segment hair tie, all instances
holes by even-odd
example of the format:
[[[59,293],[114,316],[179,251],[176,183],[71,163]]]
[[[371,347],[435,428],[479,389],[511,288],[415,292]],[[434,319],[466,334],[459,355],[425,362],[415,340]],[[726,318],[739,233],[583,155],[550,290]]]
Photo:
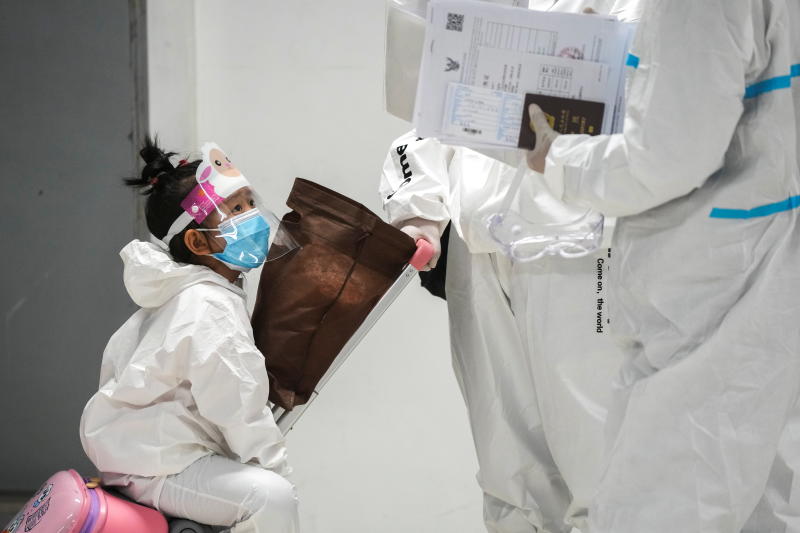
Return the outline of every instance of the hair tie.
[[[179,161],[178,166],[179,167],[183,166],[183,165],[187,164],[188,160],[187,159],[183,159]]]
[[[158,177],[156,176],[151,178],[150,178],[149,182],[150,186],[155,186],[158,182]]]

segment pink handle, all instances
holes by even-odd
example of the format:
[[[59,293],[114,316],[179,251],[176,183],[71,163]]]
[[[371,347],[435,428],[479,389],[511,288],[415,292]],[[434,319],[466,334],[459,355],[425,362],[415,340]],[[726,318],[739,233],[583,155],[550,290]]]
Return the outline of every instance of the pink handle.
[[[422,270],[432,258],[434,254],[434,248],[429,242],[423,239],[416,240],[417,250],[416,252],[409,261],[409,264],[417,270]]]

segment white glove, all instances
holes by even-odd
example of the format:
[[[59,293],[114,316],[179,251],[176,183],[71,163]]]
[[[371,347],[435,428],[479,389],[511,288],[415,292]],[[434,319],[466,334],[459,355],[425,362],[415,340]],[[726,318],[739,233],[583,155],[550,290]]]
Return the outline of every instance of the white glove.
[[[431,244],[434,250],[434,253],[430,260],[422,270],[429,271],[436,267],[439,258],[441,254],[441,248],[439,223],[421,218],[412,218],[399,224],[400,230],[408,235],[416,241],[422,239]]]
[[[545,169],[546,160],[551,144],[560,134],[551,128],[544,113],[538,105],[532,103],[529,107],[530,122],[529,126],[536,135],[536,143],[534,149],[527,153],[527,158],[528,166],[533,170],[540,173],[544,173]]]

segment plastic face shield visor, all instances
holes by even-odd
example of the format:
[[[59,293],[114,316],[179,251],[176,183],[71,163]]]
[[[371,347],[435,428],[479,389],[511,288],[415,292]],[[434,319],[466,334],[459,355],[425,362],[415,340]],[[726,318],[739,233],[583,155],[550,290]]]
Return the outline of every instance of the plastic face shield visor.
[[[232,269],[245,272],[258,267],[267,260],[272,260],[296,248],[296,244],[284,230],[275,214],[268,209],[248,181],[219,147],[213,143],[205,143],[202,148],[202,160],[196,172],[196,185],[181,203],[183,211],[162,241],[167,247],[172,238],[194,222],[200,226],[197,231],[208,232],[215,242],[212,246],[216,251],[211,255]]]

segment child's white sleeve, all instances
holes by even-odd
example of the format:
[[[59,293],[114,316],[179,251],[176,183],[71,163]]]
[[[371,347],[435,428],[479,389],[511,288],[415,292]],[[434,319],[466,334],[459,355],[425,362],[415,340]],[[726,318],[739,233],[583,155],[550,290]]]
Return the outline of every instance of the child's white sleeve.
[[[202,343],[195,352],[198,356],[192,358],[188,371],[192,393],[200,415],[219,428],[231,452],[243,463],[256,464],[285,476],[291,472],[287,459],[287,453],[284,438],[276,424],[268,405],[269,387],[264,358],[258,350],[245,329],[246,325],[237,323],[238,316],[231,316],[227,321],[218,316],[211,331],[195,342]]]

